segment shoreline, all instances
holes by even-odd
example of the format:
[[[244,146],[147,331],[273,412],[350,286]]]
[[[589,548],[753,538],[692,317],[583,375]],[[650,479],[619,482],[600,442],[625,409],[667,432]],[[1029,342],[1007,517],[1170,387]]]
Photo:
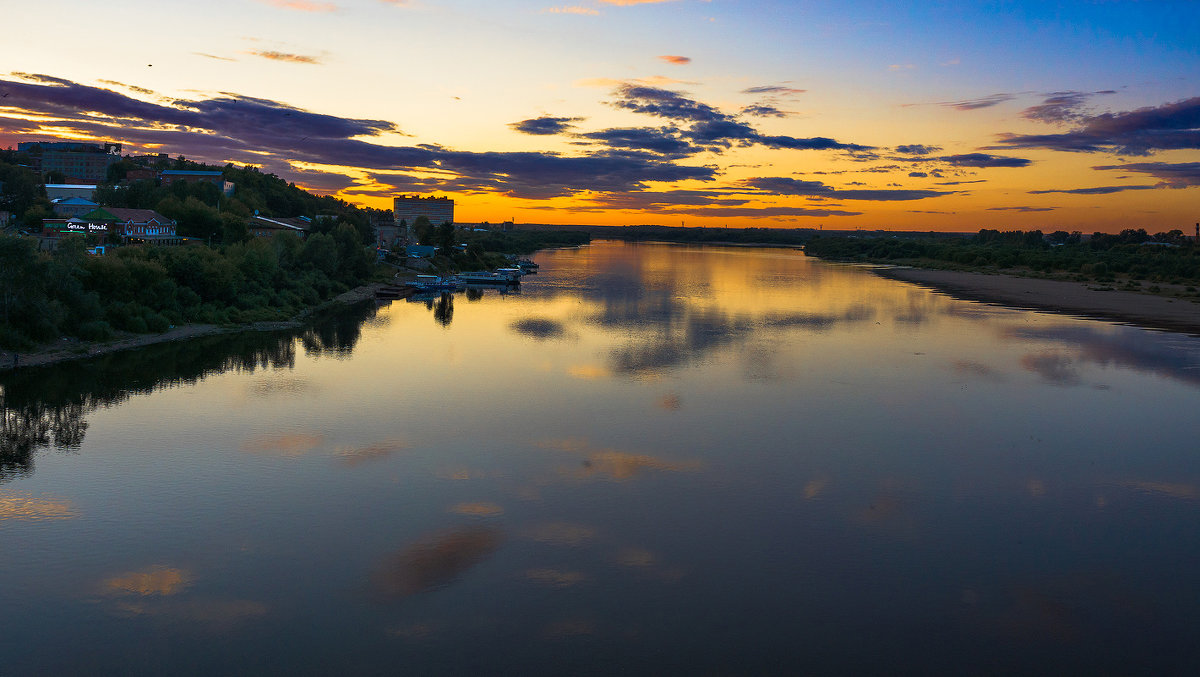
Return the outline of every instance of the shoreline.
[[[181,341],[214,335],[256,331],[275,331],[300,328],[304,325],[302,320],[323,309],[336,305],[350,305],[374,298],[375,291],[385,284],[373,283],[347,291],[301,313],[291,320],[232,325],[193,324],[174,327],[160,334],[132,334],[107,342],[100,343],[66,339],[59,340],[60,347],[44,347],[38,351],[25,353],[9,351],[0,352],[0,373],[31,367],[47,366],[69,361],[85,359],[105,354],[135,349],[166,342]]]
[[[901,267],[874,267],[873,272],[882,277],[910,283],[946,293],[954,297],[1024,309],[1032,309],[1091,319],[1098,319],[1156,329],[1200,335],[1200,303],[1131,291],[1101,290],[1082,282],[945,270]]]

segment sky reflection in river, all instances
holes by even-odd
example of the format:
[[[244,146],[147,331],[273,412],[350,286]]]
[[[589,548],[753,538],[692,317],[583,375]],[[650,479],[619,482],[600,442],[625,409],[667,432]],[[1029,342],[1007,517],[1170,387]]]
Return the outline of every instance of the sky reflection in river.
[[[1200,463],[1193,452],[1200,342],[1192,337],[966,302],[789,251],[598,243],[588,248],[539,253],[540,271],[513,294],[490,292],[391,304],[311,331],[232,343],[209,342],[3,380],[5,411],[0,460],[0,569],[11,584],[0,589],[0,608],[24,621],[0,640],[0,660],[13,675],[91,672],[266,674],[411,671],[423,674],[911,673],[1172,673],[1200,660],[1190,632],[1200,621],[1200,589],[1192,570],[1200,549]]]

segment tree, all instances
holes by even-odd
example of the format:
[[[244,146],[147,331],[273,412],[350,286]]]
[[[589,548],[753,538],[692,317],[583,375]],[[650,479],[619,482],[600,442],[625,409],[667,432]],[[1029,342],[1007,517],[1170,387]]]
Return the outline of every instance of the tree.
[[[414,219],[412,227],[412,232],[418,244],[427,246],[433,243],[434,230],[429,218],[423,214]]]
[[[439,253],[445,256],[449,256],[453,253],[453,249],[455,244],[455,228],[453,224],[447,221],[438,226],[436,233],[436,239],[439,249]]]

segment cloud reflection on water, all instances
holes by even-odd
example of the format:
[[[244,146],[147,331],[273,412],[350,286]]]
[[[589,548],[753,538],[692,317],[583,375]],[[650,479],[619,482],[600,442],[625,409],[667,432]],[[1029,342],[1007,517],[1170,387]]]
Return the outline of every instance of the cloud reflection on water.
[[[689,472],[703,469],[704,463],[697,461],[668,461],[649,455],[631,453],[613,449],[594,447],[587,440],[573,439],[561,439],[539,442],[540,447],[582,456],[580,467],[568,469],[564,471],[568,476],[581,479],[604,478],[620,481],[629,480],[649,470],[664,472]]]
[[[1004,330],[1005,337],[1027,341],[1042,341],[1074,349],[1074,355],[1055,353],[1051,360],[1046,354],[1029,356],[1021,361],[1024,366],[1035,371],[1052,382],[1068,385],[1079,384],[1079,379],[1074,366],[1075,362],[1130,369],[1144,373],[1151,373],[1194,386],[1200,386],[1200,342],[1192,337],[1128,327],[1097,326],[1083,323],[1041,328],[1012,327]]]
[[[370,589],[381,599],[400,599],[449,585],[466,572],[492,555],[504,542],[504,534],[499,528],[481,525],[471,525],[432,533],[388,556],[370,577]]]
[[[61,499],[39,498],[27,492],[6,492],[0,493],[0,521],[17,519],[24,520],[49,520],[68,519],[77,517],[78,513],[70,501]]]

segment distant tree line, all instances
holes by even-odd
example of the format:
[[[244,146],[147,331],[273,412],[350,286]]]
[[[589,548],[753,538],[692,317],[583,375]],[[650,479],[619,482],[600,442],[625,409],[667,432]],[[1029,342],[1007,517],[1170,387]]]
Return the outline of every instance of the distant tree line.
[[[1144,229],[1126,229],[1117,234],[1095,233],[1087,240],[1078,232],[1055,231],[1046,236],[1041,230],[1001,232],[984,228],[974,236],[957,239],[942,239],[875,237],[817,237],[807,243],[806,253],[830,260],[881,262],[1019,272],[1052,273],[1110,282],[1117,276],[1156,282],[1191,283],[1200,282],[1200,249],[1178,229],[1149,235]]]

